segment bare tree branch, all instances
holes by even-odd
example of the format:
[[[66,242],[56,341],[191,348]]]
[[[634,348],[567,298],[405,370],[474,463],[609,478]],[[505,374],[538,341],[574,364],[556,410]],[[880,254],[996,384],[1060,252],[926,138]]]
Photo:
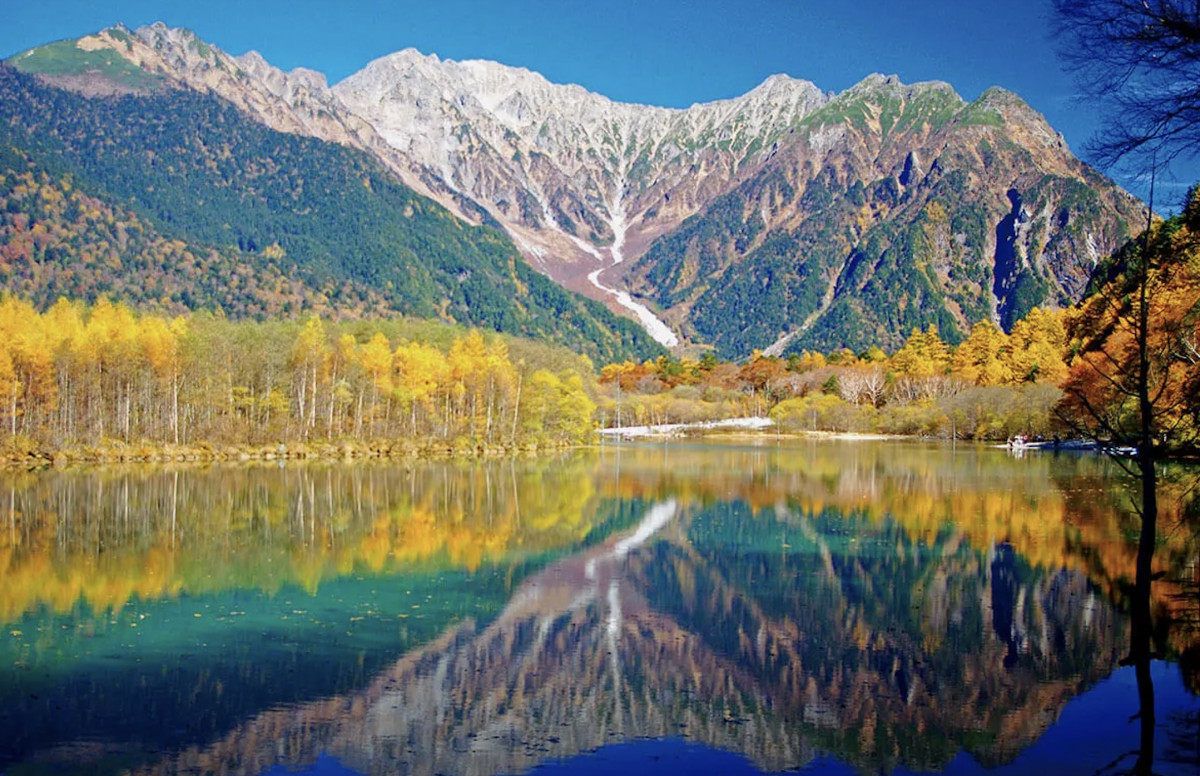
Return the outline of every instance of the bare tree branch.
[[[1078,84],[1088,99],[1097,103],[1106,119],[1103,131],[1088,147],[1100,165],[1109,166],[1124,159],[1132,159],[1144,166],[1150,159],[1164,165],[1175,157],[1196,157],[1200,152],[1200,4],[1194,0],[1054,0],[1059,55],[1076,77]]]

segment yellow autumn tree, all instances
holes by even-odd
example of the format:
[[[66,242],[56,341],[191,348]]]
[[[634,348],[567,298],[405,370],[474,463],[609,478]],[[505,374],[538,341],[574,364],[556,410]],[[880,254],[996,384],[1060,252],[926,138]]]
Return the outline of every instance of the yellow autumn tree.
[[[502,430],[509,425],[508,420],[516,411],[515,403],[517,399],[515,395],[519,377],[516,369],[509,359],[507,346],[502,338],[496,336],[487,348],[483,366],[485,371],[481,378],[480,383],[485,392],[485,415],[483,425],[483,437],[492,442],[496,441]]]
[[[289,362],[293,372],[294,399],[296,403],[297,415],[306,438],[316,426],[318,403],[318,391],[326,375],[330,356],[325,328],[320,317],[314,315],[306,321],[294,344]]]
[[[7,417],[5,427],[9,432],[10,437],[17,434],[18,404],[20,393],[20,385],[17,379],[7,338],[0,338],[0,399],[3,403],[4,413]]]
[[[129,439],[132,409],[132,394],[137,369],[138,335],[137,321],[131,310],[123,303],[113,304],[102,297],[92,308],[80,338],[76,344],[76,354],[87,366],[85,372],[88,388],[87,413],[94,437],[99,438],[112,433]]]
[[[527,381],[526,397],[522,401],[520,411],[520,425],[524,441],[536,443],[571,444],[586,441],[592,431],[592,418],[596,405],[587,394],[581,376],[573,371],[557,375],[547,370],[541,369],[534,372]]]
[[[419,342],[400,343],[393,353],[393,367],[394,371],[393,394],[408,412],[410,433],[417,433],[419,412],[432,421],[438,395],[449,375],[449,366],[445,355],[436,347],[431,344]]]
[[[914,328],[904,346],[891,357],[890,362],[891,369],[898,374],[910,377],[927,377],[946,374],[950,365],[949,347],[940,339],[936,326],[931,324],[925,331]]]
[[[982,386],[991,386],[1004,384],[1011,379],[1011,370],[1005,358],[1008,341],[1008,336],[988,319],[975,324],[968,338],[955,349],[953,360],[953,371],[969,382]]]
[[[466,336],[456,339],[451,346],[447,358],[450,386],[454,400],[456,433],[476,441],[483,440],[494,441],[502,425],[499,421],[509,394],[516,382],[516,374],[508,357],[504,341],[497,337],[488,344],[478,330],[472,330]]]
[[[81,340],[84,327],[80,305],[70,302],[64,298],[59,298],[43,316],[48,346],[54,355],[55,370],[59,393],[58,412],[54,432],[60,439],[75,439],[77,434],[77,424],[80,414],[78,410],[79,366],[73,356],[72,347]]]
[[[10,433],[17,433],[19,416],[25,431],[31,432],[41,425],[54,407],[57,397],[57,387],[53,349],[43,320],[30,303],[8,295],[0,304],[0,338],[4,338],[12,372],[7,394]]]
[[[358,360],[371,391],[370,403],[367,412],[368,422],[373,432],[379,414],[379,401],[381,394],[387,404],[394,389],[394,373],[393,352],[386,336],[381,332],[376,332],[369,341],[358,350]]]
[[[905,345],[889,360],[890,369],[895,378],[891,385],[891,395],[903,401],[929,400],[953,391],[953,387],[957,380],[948,376],[951,364],[949,347],[940,339],[936,327],[931,324],[924,332],[914,327]]]
[[[172,323],[156,316],[143,316],[138,325],[137,337],[142,357],[149,369],[149,376],[153,385],[162,395],[162,399],[149,409],[162,419],[159,425],[170,429],[171,440],[175,443],[179,443],[179,396],[182,373],[182,361],[180,345],[180,338],[186,330],[186,325],[181,317]]]
[[[1059,383],[1067,374],[1065,355],[1068,340],[1062,312],[1039,308],[1032,309],[1027,316],[1014,325],[1010,334],[1005,360],[1010,372],[1010,381],[1014,383],[1031,382]]]

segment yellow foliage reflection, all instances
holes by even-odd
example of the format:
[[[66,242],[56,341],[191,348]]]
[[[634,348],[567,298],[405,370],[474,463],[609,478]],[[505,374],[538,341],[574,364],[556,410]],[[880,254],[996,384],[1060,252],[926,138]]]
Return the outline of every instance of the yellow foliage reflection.
[[[681,531],[698,509],[719,502],[741,502],[764,519],[788,520],[835,515],[901,529],[914,546],[956,548],[965,544],[981,554],[1007,544],[1032,568],[1080,570],[1111,600],[1119,600],[1133,572],[1135,548],[1129,539],[1136,523],[1123,487],[1107,461],[1097,457],[1012,459],[995,450],[910,444],[817,441],[761,446],[618,445],[566,458],[462,464],[394,464],[237,465],[184,469],[143,467],[123,469],[0,475],[0,619],[11,621],[40,606],[65,613],[82,601],[97,609],[119,609],[131,601],[243,588],[274,592],[288,584],[315,591],[324,581],[348,574],[383,574],[402,570],[477,569],[483,565],[572,547],[613,514],[616,504],[674,499],[680,506]],[[1197,552],[1192,531],[1172,529],[1184,519],[1164,508],[1162,546],[1155,564],[1169,575],[1155,587],[1161,609],[1177,609]],[[936,639],[937,614],[925,632]]]
[[[135,468],[81,472],[48,472],[39,476],[0,474],[0,506],[0,516],[0,620],[11,621],[40,606],[65,614],[82,601],[96,609],[118,610],[134,599],[153,599],[242,587],[273,592],[290,583],[314,592],[324,580],[352,573],[382,573],[409,568],[478,568],[481,564],[540,553],[571,545],[587,534],[592,525],[584,511],[594,492],[586,469],[578,460],[566,459],[535,463],[493,462],[464,467],[434,464],[400,467],[383,465],[223,466],[199,469]]]

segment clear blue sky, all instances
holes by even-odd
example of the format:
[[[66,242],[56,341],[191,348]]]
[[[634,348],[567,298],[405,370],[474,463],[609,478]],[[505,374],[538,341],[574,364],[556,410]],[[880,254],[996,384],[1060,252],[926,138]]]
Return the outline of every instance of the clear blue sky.
[[[156,21],[192,29],[205,40],[235,55],[256,48],[269,62],[284,69],[302,66],[323,72],[333,84],[378,57],[409,46],[450,59],[488,59],[536,70],[557,83],[576,83],[615,100],[676,107],[743,94],[775,72],[809,80],[826,91],[842,91],[872,72],[898,75],[904,83],[943,79],[969,101],[994,84],[1016,92],[1045,115],[1079,155],[1095,128],[1096,114],[1074,100],[1071,78],[1063,72],[1048,36],[1049,0],[858,0],[854,2],[795,0],[517,0],[341,0],[0,0],[0,58],[50,41],[80,36],[120,22],[132,28]],[[1190,178],[1161,197],[1179,200]]]

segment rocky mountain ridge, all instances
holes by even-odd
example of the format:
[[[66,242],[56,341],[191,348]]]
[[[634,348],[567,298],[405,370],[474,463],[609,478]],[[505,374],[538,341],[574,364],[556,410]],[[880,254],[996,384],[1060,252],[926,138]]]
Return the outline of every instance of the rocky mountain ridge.
[[[737,357],[757,348],[779,353],[796,344],[863,346],[854,331],[895,346],[911,326],[936,324],[953,339],[985,316],[1008,326],[1036,304],[1067,304],[1079,297],[1092,263],[1121,243],[1136,204],[1071,156],[1061,136],[1016,95],[994,88],[969,105],[945,82],[905,85],[895,78],[875,74],[840,95],[825,94],[808,82],[775,75],[744,96],[679,110],[616,103],[575,86],[555,86],[536,74],[484,61],[450,62],[409,50],[381,58],[332,88],[348,109],[369,121],[392,146],[431,169],[441,183],[485,206],[541,269],[569,287],[586,293],[628,287],[654,303],[670,331],[658,341],[675,345],[673,331]],[[885,288],[869,310],[859,303],[864,280],[845,271],[862,265],[861,249],[875,231],[886,248],[927,254],[897,268],[906,287],[920,264],[929,266],[927,287],[911,303],[900,288]],[[974,205],[971,219],[985,224],[971,235],[958,228],[913,247],[910,231],[948,172],[959,176],[939,194],[952,216]],[[680,240],[697,217],[709,227],[706,241]],[[840,316],[815,341],[803,335],[831,311]],[[1084,222],[1072,225],[1073,209],[1083,210]],[[892,303],[901,308],[895,316],[878,309]],[[746,294],[745,286],[765,288],[768,294]],[[1024,192],[1040,190],[1033,203]]]
[[[1138,220],[1139,203],[1077,160],[1045,120],[1014,94],[993,88],[968,104],[946,83],[901,84],[895,77],[873,75],[839,95],[827,94],[808,82],[777,74],[741,97],[674,109],[619,103],[575,85],[557,85],[530,71],[478,60],[455,62],[407,49],[376,60],[332,88],[312,70],[281,72],[253,52],[234,59],[188,33],[158,24],[132,33],[117,27],[75,42],[80,49],[107,50],[171,85],[214,92],[273,128],[355,146],[379,157],[409,185],[470,221],[501,224],[533,265],[567,287],[629,311],[663,344],[711,345],[728,357],[801,348],[898,344],[912,326],[936,325],[952,342],[985,316],[1008,326],[1037,304],[1070,304],[1082,293],[1092,263],[1122,244]]]
[[[235,57],[205,42],[188,29],[168,27],[160,22],[131,31],[120,24],[74,41],[65,41],[21,54],[9,60],[19,69],[32,71],[49,84],[97,95],[154,93],[172,89],[185,89],[218,95],[262,123],[278,131],[320,139],[363,150],[378,157],[399,175],[404,183],[425,196],[432,196],[408,165],[375,130],[372,125],[347,110],[330,89],[324,74],[302,67],[287,72],[269,64],[256,50]],[[92,77],[82,79],[74,74],[48,73],[25,63],[26,57],[55,46],[71,46],[83,52],[115,54],[151,76],[152,80],[128,88],[106,68],[85,67]],[[480,222],[478,213],[469,216],[459,211],[452,198],[438,197],[461,217]]]

